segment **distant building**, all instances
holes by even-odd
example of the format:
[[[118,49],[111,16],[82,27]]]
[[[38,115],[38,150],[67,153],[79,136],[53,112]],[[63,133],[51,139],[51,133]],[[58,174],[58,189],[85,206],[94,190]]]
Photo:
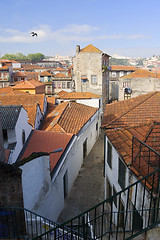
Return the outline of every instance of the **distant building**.
[[[111,101],[116,100],[120,99],[119,98],[119,78],[123,76],[129,75],[130,74],[136,70],[136,68],[132,66],[115,65],[111,65],[111,68],[109,74],[109,98]]]
[[[82,92],[91,92],[100,95],[102,95],[103,100],[103,104],[108,103],[109,99],[109,59],[109,55],[104,53],[100,50],[91,44],[82,49],[81,50],[79,45],[77,45],[76,54],[76,55],[73,59],[73,80],[75,84],[75,91]]]
[[[124,100],[136,97],[142,94],[144,94],[155,91],[160,91],[160,74],[158,73],[154,73],[150,71],[146,70],[138,69],[137,70],[130,74],[119,78],[119,100]]]

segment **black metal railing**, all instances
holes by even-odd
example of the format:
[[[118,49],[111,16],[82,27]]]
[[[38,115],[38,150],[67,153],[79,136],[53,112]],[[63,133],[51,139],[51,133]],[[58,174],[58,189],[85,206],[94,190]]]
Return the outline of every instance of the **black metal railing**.
[[[42,234],[33,239],[39,239],[45,237],[48,239],[101,239],[105,236],[105,239],[110,239],[113,235],[115,239],[119,239],[120,235],[122,239],[130,239],[147,230],[152,228],[157,225],[160,221],[159,196],[160,193],[159,188],[159,180],[156,184],[156,189],[155,186],[155,180],[160,173],[160,169],[158,169],[146,176],[147,177],[142,178],[116,194],[102,202],[85,212],[70,220],[60,225],[53,228]]]
[[[51,228],[58,226],[58,224],[52,221],[28,210],[23,208],[11,207],[0,207],[0,239],[33,239],[37,236],[45,233]],[[44,237],[44,239],[48,239],[46,238]]]

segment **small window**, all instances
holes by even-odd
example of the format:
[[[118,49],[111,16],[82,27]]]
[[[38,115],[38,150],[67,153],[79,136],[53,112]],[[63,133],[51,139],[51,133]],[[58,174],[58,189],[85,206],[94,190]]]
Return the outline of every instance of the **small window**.
[[[106,183],[107,192],[106,190],[107,194],[107,198],[111,197],[112,195],[112,188],[110,183],[107,178],[107,185]]]
[[[62,89],[65,89],[66,87],[66,83],[64,82],[62,82]]]
[[[67,82],[67,88],[70,89],[71,87],[71,82]]]
[[[122,189],[126,188],[125,187],[125,180],[126,168],[124,164],[119,157],[119,167],[118,178],[118,182]]]
[[[93,84],[97,84],[97,76],[96,75],[92,75],[91,78],[91,83]]]
[[[24,146],[25,140],[25,130],[23,130],[22,133],[22,143]]]
[[[87,76],[86,75],[82,75],[81,78],[81,83],[86,83],[87,81]]]
[[[63,177],[63,187],[64,195],[64,199],[66,199],[68,195],[68,174],[67,169]]]
[[[96,123],[96,131],[98,131],[98,123]]]
[[[131,94],[129,93],[124,93],[124,100],[131,99]]]
[[[108,141],[107,146],[107,162],[110,167],[111,169],[112,167],[112,147],[110,143]]]

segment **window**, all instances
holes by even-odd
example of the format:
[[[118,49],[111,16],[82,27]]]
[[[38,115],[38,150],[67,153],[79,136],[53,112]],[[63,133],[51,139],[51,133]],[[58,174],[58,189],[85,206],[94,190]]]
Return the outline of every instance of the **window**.
[[[71,87],[71,82],[67,82],[67,88],[70,89]]]
[[[98,131],[98,123],[96,123],[96,131]]]
[[[81,83],[86,83],[87,81],[87,76],[86,75],[82,75],[81,78]]]
[[[91,83],[93,84],[97,84],[97,76],[96,75],[92,75],[91,78]]]
[[[22,133],[22,143],[24,146],[25,140],[25,130],[23,130]]]
[[[123,82],[123,87],[130,87],[130,82]]]
[[[55,90],[56,86],[56,83],[54,82],[53,81],[52,86]]]
[[[119,157],[119,167],[118,178],[118,182],[122,189],[126,188],[125,187],[125,178],[126,168],[124,164]]]
[[[48,76],[48,82],[52,81],[51,80],[51,76]]]
[[[107,162],[110,167],[111,169],[112,167],[112,147],[110,143],[108,141],[107,146]]]
[[[107,192],[106,190],[107,196],[106,197],[108,198],[112,196],[112,188],[107,178],[107,185],[106,183]]]
[[[112,72],[112,77],[116,77],[116,72]]]
[[[62,82],[62,89],[65,89],[66,87],[66,83],[64,82]]]
[[[44,77],[42,75],[40,78],[41,83],[42,82],[44,82]]]
[[[131,98],[131,94],[129,93],[124,93],[124,100],[129,99]]]
[[[66,199],[68,195],[68,174],[67,169],[63,177],[63,187],[64,195],[64,199]]]
[[[58,81],[57,86],[60,90],[61,88],[61,82],[59,83]]]

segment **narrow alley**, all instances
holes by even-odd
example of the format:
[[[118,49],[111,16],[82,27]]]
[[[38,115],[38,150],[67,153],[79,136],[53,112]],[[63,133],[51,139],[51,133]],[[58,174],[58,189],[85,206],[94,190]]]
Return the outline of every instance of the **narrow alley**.
[[[66,221],[74,217],[92,207],[100,202],[104,200],[104,179],[103,175],[104,157],[104,135],[103,131],[102,131],[93,148],[89,154],[85,159],[81,169],[72,189],[69,196],[65,202],[65,206],[59,217],[58,222],[61,223]]]

